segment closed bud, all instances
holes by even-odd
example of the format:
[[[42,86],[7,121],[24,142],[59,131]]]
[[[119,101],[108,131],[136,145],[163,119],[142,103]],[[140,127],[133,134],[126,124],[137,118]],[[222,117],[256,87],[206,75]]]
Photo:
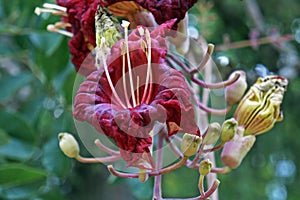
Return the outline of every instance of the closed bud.
[[[204,175],[204,176],[210,173],[212,166],[212,162],[208,159],[204,159],[206,160],[202,160],[200,163],[199,167],[199,171],[200,175]]]
[[[228,104],[232,105],[238,103],[242,98],[247,88],[246,75],[247,74],[243,71],[239,70],[238,71],[234,71],[229,77],[229,79],[235,78],[234,77],[238,74],[240,75],[237,81],[236,81],[230,85],[225,88],[225,97]]]
[[[215,122],[210,124],[209,125],[209,126],[206,133],[204,138],[203,139],[203,144],[206,145],[212,145],[216,143],[220,137],[221,133],[221,127],[219,123]]]
[[[59,133],[58,137],[59,141],[59,146],[63,153],[70,158],[75,158],[79,156],[79,146],[75,138],[71,134],[67,133]]]
[[[229,119],[223,122],[221,130],[221,138],[223,142],[227,142],[231,140],[234,136],[238,126],[238,122],[233,118]]]
[[[233,169],[238,167],[241,163],[244,158],[252,147],[255,142],[256,138],[256,137],[252,135],[244,136],[243,135],[244,128],[239,127],[237,131],[237,133],[233,139],[225,144],[221,154],[221,159],[224,164],[225,165]]]
[[[280,108],[286,88],[288,80],[280,76],[275,75],[271,75],[264,78],[258,78],[257,82],[252,86],[244,97],[240,102],[235,112],[234,117],[238,122],[239,126],[243,126],[245,129],[244,135],[257,135],[265,132],[269,130],[274,126],[275,122],[282,120],[282,113]]]
[[[199,136],[186,133],[183,136],[181,144],[181,151],[183,152],[184,156],[186,156],[188,157],[193,155],[196,154],[199,148],[202,141],[202,137],[199,137]]]

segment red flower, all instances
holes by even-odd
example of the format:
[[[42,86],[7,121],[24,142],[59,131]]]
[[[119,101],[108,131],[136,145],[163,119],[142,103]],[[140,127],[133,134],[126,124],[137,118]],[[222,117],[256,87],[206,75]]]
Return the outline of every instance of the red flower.
[[[133,2],[137,3],[138,4],[145,9],[152,13],[155,18],[156,22],[159,24],[161,24],[171,19],[177,18],[178,21],[182,20],[185,16],[186,12],[198,1],[196,0],[154,0],[134,0]],[[105,6],[113,6],[113,4],[120,2],[127,2],[127,0],[106,0]]]
[[[98,5],[100,5],[113,8],[111,10],[117,11],[113,7],[115,3],[122,2],[125,0],[109,0],[105,1],[99,0],[56,0],[57,4],[60,6],[67,8],[67,17],[63,17],[63,21],[71,24],[72,26],[66,29],[72,33],[73,33],[73,37],[70,39],[68,44],[72,58],[71,59],[77,71],[85,76],[89,74],[95,69],[93,64],[82,66],[83,62],[91,51],[96,47],[95,38],[95,14]],[[168,20],[175,18],[179,21],[184,18],[185,14],[189,8],[193,6],[193,4],[198,0],[172,0],[171,2],[166,0],[156,1],[135,0],[134,2],[139,5],[138,7],[143,7],[154,15],[156,21],[160,24]],[[133,7],[132,9],[136,9],[137,7]],[[127,3],[131,5],[134,3]],[[123,12],[120,9],[119,12]]]
[[[165,57],[167,50],[165,42],[165,35],[177,20],[173,20],[161,25],[147,35],[147,29],[143,27],[133,30],[128,39],[128,53],[124,52],[124,45],[127,41],[121,40],[114,45],[111,50],[111,54],[107,58],[107,68],[104,66],[90,74],[87,78],[80,86],[75,99],[73,116],[80,121],[86,121],[94,126],[96,130],[106,135],[114,140],[120,149],[122,158],[127,162],[127,166],[133,166],[141,168],[152,169],[154,166],[149,147],[151,146],[152,142],[151,132],[156,122],[166,123],[169,136],[179,132],[185,132],[200,135],[199,129],[193,119],[194,113],[193,107],[189,100],[191,94],[188,86],[182,73],[167,66],[165,62]],[[134,86],[134,90],[131,90],[131,81]],[[145,30],[145,34],[141,33]]]
[[[68,41],[69,48],[72,56],[71,60],[78,72],[81,65],[87,56],[95,47],[95,14],[97,7],[101,2],[100,0],[56,0],[57,4],[67,8],[67,17],[63,17],[63,21],[70,23],[72,26],[71,28],[67,28],[67,30],[73,33],[73,37]],[[88,75],[92,71],[94,70],[94,65],[87,65],[80,69],[80,73],[84,75]]]

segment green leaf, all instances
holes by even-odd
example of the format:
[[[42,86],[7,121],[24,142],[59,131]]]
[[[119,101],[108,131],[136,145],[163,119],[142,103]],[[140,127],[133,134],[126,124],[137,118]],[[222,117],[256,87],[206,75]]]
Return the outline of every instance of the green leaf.
[[[10,113],[6,111],[2,110],[1,112],[0,110],[0,124],[5,127],[1,127],[10,135],[22,140],[26,141],[27,142],[32,143],[36,140],[33,140],[39,135],[35,135],[32,127],[23,117],[16,113]]]
[[[7,144],[9,141],[9,137],[7,133],[2,129],[0,129],[0,147],[3,145]]]
[[[62,193],[59,189],[58,187],[51,187],[50,191],[49,188],[45,188],[46,190],[46,192],[45,193],[41,192],[43,193],[37,197],[39,198],[34,198],[31,200],[36,200],[40,199],[45,200],[65,200],[65,199]]]
[[[44,146],[43,153],[44,155],[42,161],[43,166],[49,171],[60,177],[64,177],[65,176],[70,172],[71,168],[71,159],[65,156],[61,151],[58,145],[58,140],[56,137],[52,139]]]
[[[63,40],[63,36],[59,34],[54,34],[50,32],[42,31],[44,32],[32,32],[29,36],[30,39],[33,45],[39,49],[44,51],[46,54],[48,56],[52,55],[57,49],[60,45],[60,44]]]
[[[10,138],[6,144],[0,146],[0,155],[10,159],[16,160],[23,161],[30,159],[34,152],[38,151],[38,148],[25,142],[24,141],[13,138]]]
[[[47,176],[46,172],[42,170],[33,168],[22,164],[6,164],[8,165],[1,166],[0,169],[0,186],[3,187],[13,187],[27,184],[32,183],[38,181],[45,180]]]
[[[15,94],[15,92],[23,86],[28,84],[30,81],[32,77],[31,78],[31,74],[27,73],[22,73],[22,74],[15,76],[10,76],[2,77],[0,80],[0,102],[4,101],[11,97]]]
[[[41,187],[42,186],[40,181],[37,181],[37,182],[29,184],[18,186],[14,187],[4,188],[1,190],[0,191],[0,199],[11,200],[27,200],[31,198],[32,197],[36,196],[36,195]]]

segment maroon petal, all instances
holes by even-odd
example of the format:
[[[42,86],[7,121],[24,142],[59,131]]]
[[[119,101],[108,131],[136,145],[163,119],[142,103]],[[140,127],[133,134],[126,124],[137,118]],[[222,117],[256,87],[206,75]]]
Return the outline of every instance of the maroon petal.
[[[168,134],[171,135],[180,132],[185,132],[200,135],[199,129],[191,116],[194,116],[194,112],[193,107],[189,100],[191,95],[189,88],[182,73],[169,67],[165,63],[165,55],[167,51],[165,40],[165,35],[169,29],[174,24],[175,20],[171,20],[150,33],[151,37],[151,52],[152,56],[151,61],[151,66],[153,82],[147,86],[153,88],[146,90],[144,85],[139,86],[140,95],[136,97],[141,103],[134,107],[122,107],[118,102],[114,100],[113,94],[102,68],[90,74],[84,82],[80,86],[75,98],[73,115],[77,120],[86,121],[94,126],[97,131],[106,135],[114,140],[120,149],[122,158],[126,161],[128,166],[133,166],[141,168],[152,169],[154,166],[149,147],[151,146],[152,140],[150,133],[156,121],[166,123],[168,127]],[[137,76],[146,83],[147,60],[145,52],[141,45],[142,41],[145,41],[145,36],[141,37],[136,29],[129,35],[128,42],[132,69],[133,71],[133,80],[137,80]],[[115,89],[120,97],[121,101],[125,102],[122,78],[124,78],[122,72],[122,66],[121,45],[123,41],[120,41],[112,47],[111,54],[107,59],[109,73]],[[143,92],[147,93],[148,100],[143,102]]]
[[[96,69],[92,60],[88,63],[86,62],[84,66],[82,66],[83,62],[95,47],[95,14],[97,7],[101,2],[100,0],[56,0],[57,4],[67,8],[67,14],[68,16],[62,20],[69,23],[73,26],[70,28],[68,28],[68,31],[72,32],[73,36],[68,43],[72,58],[71,59],[75,67],[76,71],[77,71],[85,76],[89,74]]]
[[[155,18],[156,22],[159,24],[161,24],[171,19],[177,18],[179,22],[181,20],[185,17],[186,12],[198,1],[196,0],[145,0],[134,0],[134,2],[135,2],[144,8],[152,13]],[[114,4],[118,2],[127,1],[125,0],[106,0],[106,6],[109,6]]]

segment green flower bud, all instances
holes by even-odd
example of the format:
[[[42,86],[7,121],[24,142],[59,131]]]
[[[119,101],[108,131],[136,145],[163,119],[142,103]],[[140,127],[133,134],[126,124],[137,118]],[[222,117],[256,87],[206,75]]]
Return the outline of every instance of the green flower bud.
[[[221,159],[224,164],[225,165],[233,169],[238,167],[241,163],[243,159],[247,154],[254,144],[256,139],[256,137],[252,135],[244,136],[243,135],[244,129],[240,127],[239,127],[237,131],[237,133],[233,139],[225,144],[221,154]]]
[[[203,139],[203,144],[206,145],[212,145],[216,143],[220,137],[221,133],[221,127],[219,123],[215,122],[210,124],[209,125],[209,126],[206,133],[204,138]]]
[[[59,146],[63,153],[70,158],[75,158],[79,156],[79,146],[75,138],[71,134],[67,133],[59,133],[58,137],[59,141]]]
[[[199,136],[186,133],[183,136],[181,144],[181,151],[183,152],[184,156],[186,156],[188,157],[193,155],[196,154],[199,148],[202,141],[202,137],[199,137]]]
[[[234,136],[238,126],[238,122],[233,118],[226,120],[222,125],[221,134],[221,138],[223,142],[227,142],[231,140]]]
[[[280,76],[275,75],[271,75],[264,78],[258,78],[257,82],[253,85],[244,97],[240,102],[235,112],[234,117],[238,122],[239,126],[243,126],[245,129],[244,135],[257,135],[265,132],[271,129],[277,121],[282,121],[282,115],[280,107],[282,102],[285,90],[288,83],[288,80]]]
[[[231,105],[235,104],[239,102],[243,96],[247,88],[246,75],[247,74],[243,71],[239,70],[238,71],[234,71],[229,77],[229,79],[235,78],[234,77],[238,74],[240,75],[239,79],[232,84],[226,87],[225,90],[225,97],[227,102]]]
[[[199,170],[200,175],[204,175],[204,176],[210,173],[212,166],[212,162],[208,159],[204,159],[206,160],[202,160],[200,163]]]
[[[110,48],[122,37],[119,23],[116,17],[106,8],[99,5],[97,10],[95,14],[95,19],[96,39],[96,43],[97,47],[99,47],[101,43],[101,38],[105,37],[105,45]]]

